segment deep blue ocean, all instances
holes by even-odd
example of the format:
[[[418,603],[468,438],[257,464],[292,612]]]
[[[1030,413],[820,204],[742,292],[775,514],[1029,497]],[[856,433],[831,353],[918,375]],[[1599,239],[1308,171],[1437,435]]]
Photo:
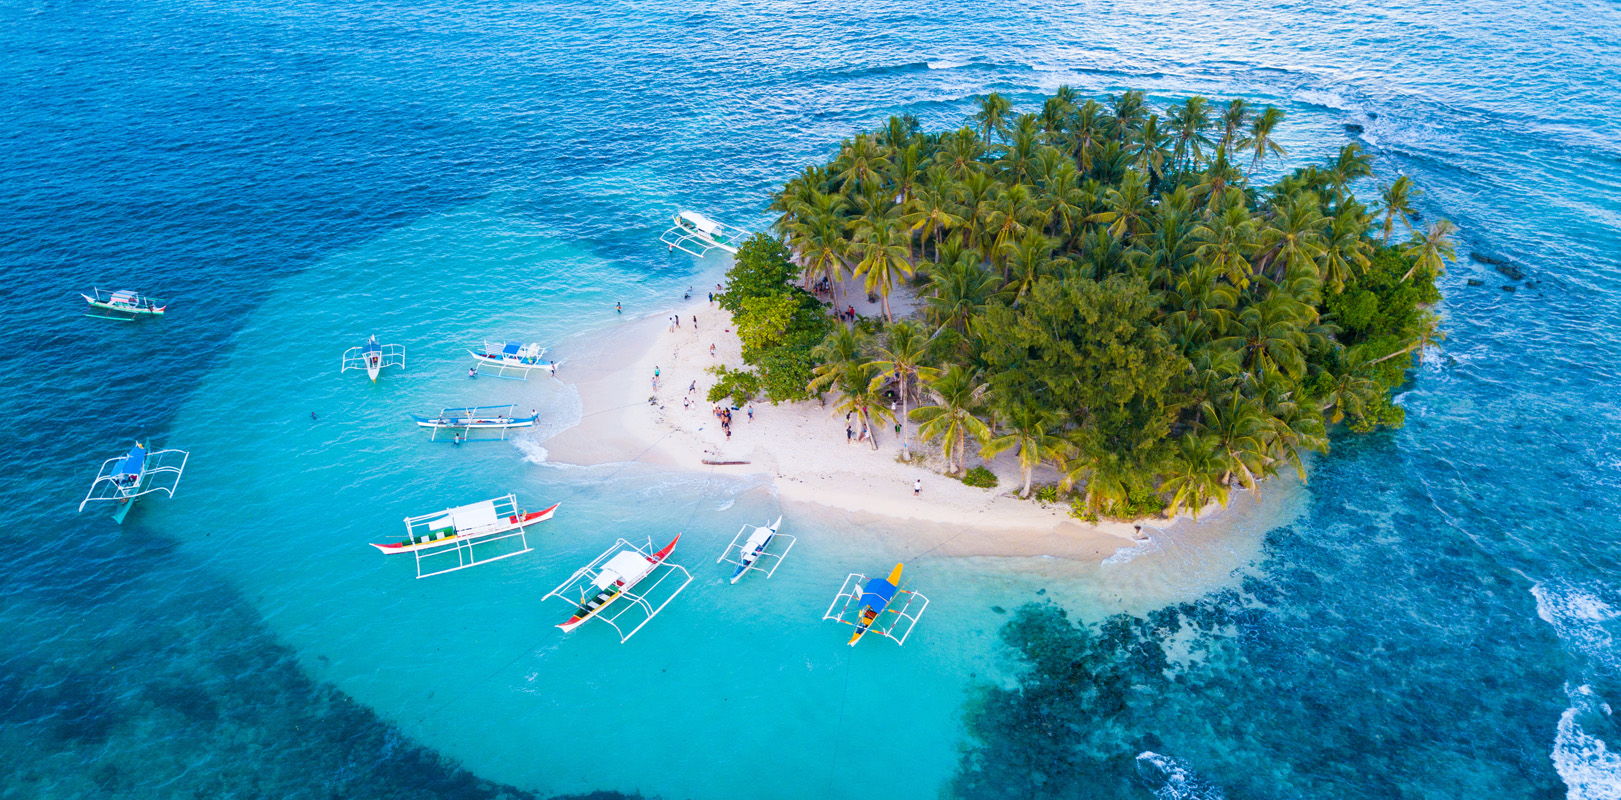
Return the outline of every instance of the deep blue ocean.
[[[1199,798],[1621,797],[1621,448],[1621,7],[1614,3],[1029,2],[1009,4],[587,3],[0,2],[0,365],[8,522],[0,536],[0,797],[819,797],[878,785],[888,796]],[[762,226],[771,189],[853,133],[910,112],[931,128],[959,125],[990,90],[1029,110],[1061,83],[1093,98],[1141,87],[1160,108],[1193,93],[1281,106],[1288,168],[1321,159],[1352,139],[1376,154],[1379,176],[1413,175],[1424,215],[1460,225],[1459,259],[1442,281],[1445,336],[1401,393],[1407,427],[1371,436],[1337,436],[1277,524],[1251,522],[1243,546],[1166,539],[1119,570],[1054,580],[970,563],[935,567],[937,604],[916,645],[845,656],[840,635],[782,610],[750,629],[748,602],[705,613],[721,589],[699,587],[658,628],[630,643],[547,639],[552,616],[527,607],[602,540],[417,583],[363,547],[421,510],[493,487],[571,503],[555,524],[570,537],[613,526],[656,537],[672,515],[730,532],[771,510],[759,486],[547,466],[534,444],[455,451],[410,439],[400,416],[456,392],[457,347],[515,330],[555,343],[611,329],[613,302],[653,314],[724,266],[669,254],[655,239],[676,207]],[[194,452],[177,497],[144,503],[123,526],[76,508],[97,466],[138,436]],[[136,288],[174,300],[167,320],[122,324],[84,318],[78,291]],[[337,370],[339,353],[373,332],[411,342],[408,367],[373,386]],[[725,654],[771,639],[780,621],[793,644],[738,656],[780,671],[764,691],[711,696]],[[838,550],[811,542],[781,595],[824,603]],[[567,392],[539,386],[500,390],[566,424]],[[737,699],[727,715],[694,711]]]

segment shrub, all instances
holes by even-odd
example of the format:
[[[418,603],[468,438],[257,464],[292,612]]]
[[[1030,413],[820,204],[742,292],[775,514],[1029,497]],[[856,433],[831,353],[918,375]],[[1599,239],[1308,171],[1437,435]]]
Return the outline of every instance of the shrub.
[[[980,488],[994,488],[998,483],[997,477],[989,470],[983,466],[976,466],[969,470],[962,476],[961,481],[967,485]]]
[[[731,370],[717,365],[708,369],[720,378],[707,392],[707,401],[715,403],[730,397],[733,405],[741,407],[751,401],[760,391],[760,379],[755,373],[745,370]]]
[[[1045,503],[1056,503],[1059,497],[1059,488],[1055,485],[1046,485],[1038,487],[1034,490],[1033,495],[1038,501]]]

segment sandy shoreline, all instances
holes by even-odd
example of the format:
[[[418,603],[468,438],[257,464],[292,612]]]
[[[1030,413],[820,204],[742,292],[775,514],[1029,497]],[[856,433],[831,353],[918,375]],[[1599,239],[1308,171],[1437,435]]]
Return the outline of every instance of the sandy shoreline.
[[[913,443],[914,453],[925,453],[922,463],[898,461],[899,445],[892,431],[881,431],[877,451],[868,443],[847,444],[843,416],[815,401],[778,405],[755,403],[752,422],[745,409],[734,412],[733,434],[729,441],[705,396],[717,378],[707,368],[717,364],[741,368],[741,346],[726,311],[700,297],[658,317],[629,321],[567,352],[567,369],[558,377],[577,388],[583,409],[581,423],[543,442],[553,462],[586,465],[632,461],[679,470],[769,476],[784,506],[816,506],[816,515],[840,514],[921,523],[931,529],[941,555],[1043,557],[1097,561],[1134,542],[1132,524],[1112,522],[1091,525],[1069,516],[1067,506],[1018,499],[1019,470],[1011,453],[986,464],[1001,480],[995,489],[973,488],[937,472],[944,459],[927,444]],[[742,465],[709,466],[705,461],[744,461]],[[681,327],[672,329],[670,316],[681,316]],[[913,485],[921,478],[922,494],[914,496]],[[652,383],[655,367],[661,376],[656,391]],[[1055,479],[1050,470],[1036,481]]]

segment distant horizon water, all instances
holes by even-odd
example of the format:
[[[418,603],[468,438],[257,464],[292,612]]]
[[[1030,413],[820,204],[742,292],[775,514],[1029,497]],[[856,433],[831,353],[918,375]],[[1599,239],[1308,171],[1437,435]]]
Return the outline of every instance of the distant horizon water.
[[[19,522],[0,538],[0,798],[217,796],[811,798],[839,795],[1116,798],[1621,797],[1621,654],[1621,406],[1613,389],[1621,372],[1621,122],[1611,112],[1621,65],[1621,12],[1612,4],[1268,4],[946,7],[640,3],[632,6],[259,2],[121,4],[1,4],[0,253],[9,316],[0,360],[15,463],[3,493]],[[847,631],[820,618],[844,576],[912,559],[906,524],[794,511],[784,521],[800,542],[775,578],[730,584],[715,558],[738,527],[781,513],[768,481],[622,464],[575,468],[550,462],[543,437],[579,420],[579,397],[559,381],[468,381],[466,347],[509,338],[558,346],[607,335],[717,279],[726,262],[668,252],[656,238],[678,208],[764,229],[772,189],[854,133],[909,112],[931,130],[959,127],[990,90],[1028,111],[1065,83],[1087,98],[1141,88],[1159,108],[1196,93],[1282,107],[1286,169],[1324,160],[1350,140],[1372,151],[1379,180],[1412,175],[1425,219],[1445,216],[1461,226],[1460,257],[1442,281],[1445,340],[1401,391],[1406,428],[1367,436],[1337,435],[1305,485],[1285,484],[1204,526],[1178,525],[1093,567],[1033,559],[914,558],[906,572],[932,600],[912,639],[844,647]],[[662,544],[674,533],[693,584],[629,644],[592,625],[561,635],[565,606],[543,594],[619,537]],[[513,492],[527,508],[564,504],[529,536],[535,552],[428,580],[365,544],[399,536],[402,517]],[[175,499],[145,499],[123,526],[77,505],[97,466],[138,437],[193,453]],[[429,443],[405,415],[476,401],[539,409],[540,428],[512,443]],[[124,324],[84,318],[77,291],[132,287],[173,301],[167,318]],[[377,380],[338,371],[339,354],[372,335],[407,346],[406,366]]]

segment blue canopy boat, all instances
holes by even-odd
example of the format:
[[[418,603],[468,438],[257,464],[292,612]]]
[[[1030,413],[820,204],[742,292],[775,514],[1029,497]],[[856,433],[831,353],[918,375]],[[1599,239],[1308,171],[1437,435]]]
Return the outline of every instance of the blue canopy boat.
[[[525,344],[517,341],[508,341],[501,345],[486,341],[481,351],[469,350],[479,369],[492,369],[496,377],[526,380],[530,370],[539,369],[555,375],[558,363],[541,359],[547,349],[536,343]]]
[[[133,506],[136,498],[149,493],[161,491],[172,497],[177,486],[189,455],[186,451],[172,450],[149,452],[145,444],[138,441],[127,454],[105,461],[85,498],[79,507],[80,512],[91,502],[114,502],[118,504],[112,516],[120,525]]]

